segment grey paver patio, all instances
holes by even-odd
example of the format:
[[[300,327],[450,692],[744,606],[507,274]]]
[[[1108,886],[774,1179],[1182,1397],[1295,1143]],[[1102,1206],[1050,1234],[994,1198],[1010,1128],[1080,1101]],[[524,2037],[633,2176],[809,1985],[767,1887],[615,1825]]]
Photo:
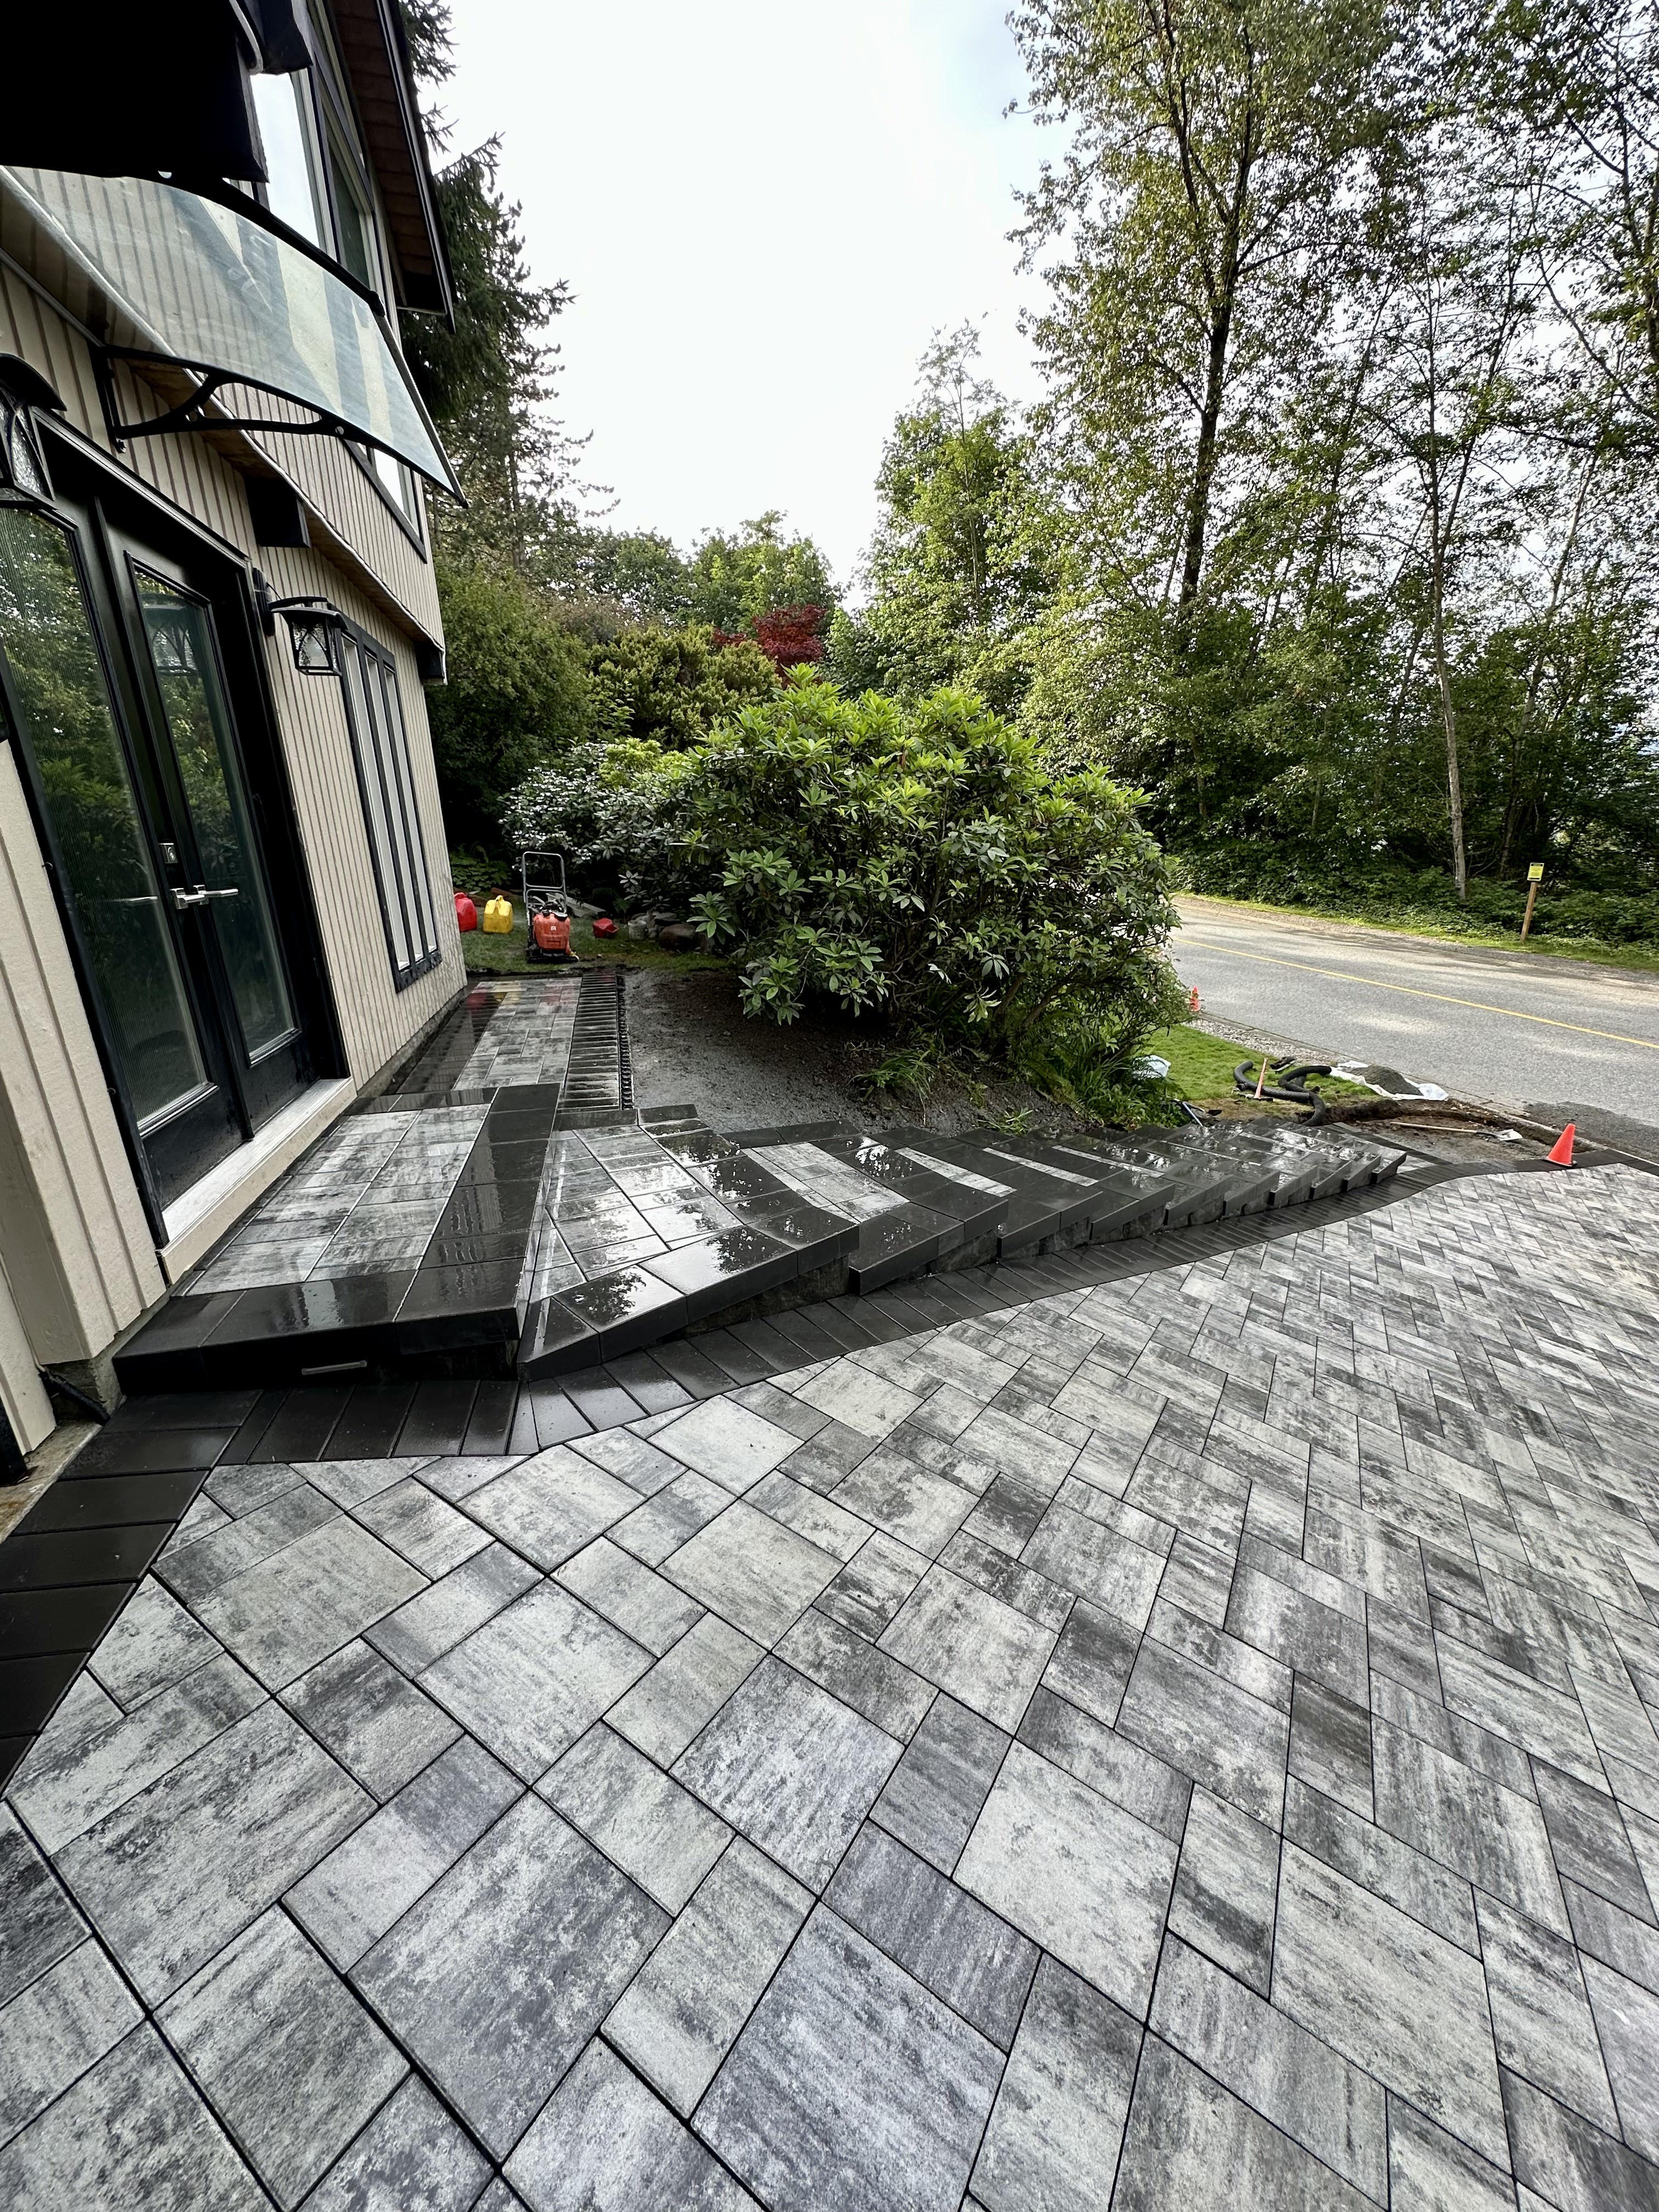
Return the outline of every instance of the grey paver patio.
[[[1473,1177],[1331,1226],[908,1336],[535,1455],[222,1466],[17,1774],[0,1814],[0,2205],[462,2211],[977,2212],[1659,2212],[1659,1182],[1616,1170]]]
[[[334,2160],[406,2073],[406,2062],[285,1914],[273,1910],[236,1938],[161,2009],[158,2018],[171,2043],[280,2205],[294,2206]]]

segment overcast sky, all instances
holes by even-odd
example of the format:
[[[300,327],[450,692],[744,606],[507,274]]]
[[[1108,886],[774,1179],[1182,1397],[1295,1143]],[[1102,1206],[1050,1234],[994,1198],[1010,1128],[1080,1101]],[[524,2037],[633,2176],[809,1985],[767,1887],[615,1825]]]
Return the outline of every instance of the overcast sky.
[[[587,473],[615,492],[614,526],[661,529],[682,544],[775,507],[822,544],[843,583],[867,539],[874,516],[872,482],[886,429],[914,388],[916,360],[935,328],[983,318],[985,362],[996,381],[1019,397],[1032,381],[1017,314],[1041,286],[1016,272],[1014,187],[1035,178],[1040,136],[1028,118],[1001,113],[1024,86],[1002,0],[453,0],[458,73],[445,92],[457,150],[500,132],[504,186],[518,201],[535,279],[568,279],[576,297],[555,327],[564,364],[559,408],[572,430],[592,431]]]

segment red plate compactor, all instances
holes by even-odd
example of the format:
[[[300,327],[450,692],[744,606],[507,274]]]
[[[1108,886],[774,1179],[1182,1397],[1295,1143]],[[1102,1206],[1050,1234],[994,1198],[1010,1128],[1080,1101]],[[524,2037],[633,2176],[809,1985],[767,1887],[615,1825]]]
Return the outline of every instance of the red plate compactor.
[[[570,958],[571,922],[563,859],[559,854],[526,851],[521,854],[521,884],[528,924],[527,957],[532,961],[557,962]]]

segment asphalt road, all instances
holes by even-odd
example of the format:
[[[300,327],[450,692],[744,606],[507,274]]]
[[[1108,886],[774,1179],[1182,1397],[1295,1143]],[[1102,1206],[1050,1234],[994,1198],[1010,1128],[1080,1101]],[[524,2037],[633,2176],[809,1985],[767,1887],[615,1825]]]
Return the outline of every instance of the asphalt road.
[[[1659,977],[1528,953],[1460,945],[1323,921],[1262,915],[1200,898],[1183,898],[1173,956],[1182,981],[1199,986],[1202,1014],[1313,1046],[1323,1058],[1382,1062],[1467,1099],[1498,1103],[1512,1110],[1597,1108],[1659,1129]]]

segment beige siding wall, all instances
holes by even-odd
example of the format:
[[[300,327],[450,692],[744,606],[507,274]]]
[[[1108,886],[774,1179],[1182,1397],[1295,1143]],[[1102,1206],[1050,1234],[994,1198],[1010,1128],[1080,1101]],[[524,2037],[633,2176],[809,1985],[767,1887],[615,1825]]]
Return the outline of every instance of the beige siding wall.
[[[432,570],[353,455],[333,441],[268,434],[262,450],[301,492],[314,516],[310,551],[257,547],[239,470],[199,434],[135,441],[114,460],[263,568],[278,595],[322,594],[395,653],[443,956],[438,966],[400,994],[390,974],[340,683],[295,672],[284,625],[265,650],[272,693],[349,1073],[361,1086],[385,1068],[461,987],[464,977],[415,641],[440,635]],[[163,1286],[9,750],[0,749],[0,1253],[37,1362],[94,1356],[162,1294]],[[88,348],[81,334],[11,270],[0,265],[0,345],[38,366],[65,400],[68,422],[100,449],[109,450]],[[25,1393],[0,1328],[0,1373],[9,1404]],[[154,395],[132,390],[135,415],[155,411]]]
[[[378,1071],[461,984],[461,958],[422,694],[411,650],[343,576],[325,568],[314,552],[264,549],[259,558],[279,597],[325,592],[343,613],[395,650],[400,694],[408,716],[416,792],[444,956],[439,965],[400,994],[393,988],[375,890],[368,835],[358,793],[342,685],[334,678],[300,675],[294,668],[283,634],[268,656],[311,878],[351,1073],[360,1085]]]
[[[3,1406],[13,1432],[25,1453],[32,1450],[51,1435],[56,1422],[49,1397],[36,1372],[33,1356],[9,1279],[0,1266],[0,1404]]]
[[[10,745],[0,746],[0,1261],[23,1319],[36,1366],[92,1357],[162,1294],[164,1282],[107,1090]],[[23,1389],[11,1347],[8,1397]],[[0,1333],[0,1360],[8,1359],[7,1338]]]

